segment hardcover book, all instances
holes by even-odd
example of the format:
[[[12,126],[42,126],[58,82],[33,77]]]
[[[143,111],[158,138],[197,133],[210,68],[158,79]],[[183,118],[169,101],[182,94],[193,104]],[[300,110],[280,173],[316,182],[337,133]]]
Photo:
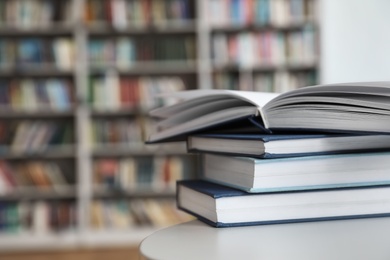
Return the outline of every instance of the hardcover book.
[[[336,154],[367,151],[390,150],[390,135],[368,135],[326,134],[285,134],[281,135],[275,134],[210,134],[189,135],[187,139],[187,151],[195,153],[216,153],[230,155],[249,156],[259,158],[278,158],[287,157],[308,156],[328,154]]]
[[[360,83],[350,83],[321,85],[301,88],[281,94],[244,91],[224,90],[192,90],[173,93],[166,97],[180,99],[178,103],[151,111],[150,115],[161,119],[156,130],[148,139],[149,143],[169,141],[185,140],[188,134],[195,133],[218,127],[228,128],[230,123],[244,119],[250,120],[258,129],[259,133],[272,133],[297,131],[324,132],[341,132],[390,133],[390,82],[362,82]]]
[[[390,165],[390,152],[363,153],[298,157],[271,159],[259,159],[248,157],[235,157],[205,154],[203,158],[203,177],[211,181],[219,183],[244,190],[248,192],[273,192],[278,191],[301,190],[348,187],[357,186],[370,186],[375,185],[390,184],[390,177],[389,173]]]
[[[177,198],[178,208],[198,218],[202,221],[214,227],[222,227],[245,226],[267,224],[301,222],[327,220],[361,218],[390,216],[390,186],[376,186],[368,188],[351,188],[293,192],[265,193],[247,193],[243,191],[204,181],[196,180],[187,180],[177,182]]]

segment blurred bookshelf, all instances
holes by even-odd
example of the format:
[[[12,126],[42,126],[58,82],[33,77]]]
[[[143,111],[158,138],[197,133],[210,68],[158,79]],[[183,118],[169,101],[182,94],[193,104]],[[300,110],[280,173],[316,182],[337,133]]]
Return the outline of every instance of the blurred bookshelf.
[[[208,35],[211,45],[209,55],[212,59],[209,70],[213,87],[220,88],[283,92],[303,86],[317,84],[319,76],[319,25],[317,19],[318,0],[262,0],[248,1],[234,0],[230,1],[220,0],[210,0],[206,9],[208,20],[204,22],[204,27],[208,28]]]
[[[186,153],[184,144],[177,143],[145,146],[143,142],[155,122],[146,114],[149,110],[165,104],[155,97],[160,93],[188,89],[213,88],[272,91],[284,91],[319,82],[319,58],[317,10],[316,0],[5,0],[0,2],[0,250],[116,245],[132,243],[137,244],[156,229],[188,220],[189,216],[178,211],[175,204],[175,180],[197,176],[197,157]]]

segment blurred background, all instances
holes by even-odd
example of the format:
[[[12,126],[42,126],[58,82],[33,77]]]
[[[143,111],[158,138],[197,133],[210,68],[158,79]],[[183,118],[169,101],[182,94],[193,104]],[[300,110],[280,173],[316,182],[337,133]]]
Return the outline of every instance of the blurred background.
[[[152,109],[165,104],[155,97],[160,93],[191,89],[233,89],[272,92],[282,92],[309,85],[344,82],[390,80],[390,35],[387,31],[390,25],[390,2],[385,0],[98,0],[0,0],[0,259],[73,259],[137,259],[138,244],[147,236],[158,229],[192,219],[187,215],[178,211],[175,204],[175,180],[196,177],[198,173],[197,157],[187,153],[183,143],[144,146],[144,141],[156,122],[146,114]]]

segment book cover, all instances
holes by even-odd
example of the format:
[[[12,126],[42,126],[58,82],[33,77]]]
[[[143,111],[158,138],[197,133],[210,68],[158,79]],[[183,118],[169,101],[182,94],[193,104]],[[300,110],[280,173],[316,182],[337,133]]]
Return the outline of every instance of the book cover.
[[[306,191],[252,194],[232,188],[199,180],[186,180],[177,182],[177,198],[178,208],[196,217],[202,221],[214,227],[226,227],[245,226],[302,222],[331,220],[390,216],[390,186],[378,186],[367,188],[357,188],[331,189],[319,191]]]
[[[187,139],[187,151],[195,153],[213,153],[240,156],[248,156],[267,159],[274,158],[278,158],[319,155],[348,153],[386,150],[390,150],[390,135],[344,134],[320,134],[316,133],[310,134],[267,134],[239,133],[235,134],[221,133],[206,133],[208,134],[189,135]]]

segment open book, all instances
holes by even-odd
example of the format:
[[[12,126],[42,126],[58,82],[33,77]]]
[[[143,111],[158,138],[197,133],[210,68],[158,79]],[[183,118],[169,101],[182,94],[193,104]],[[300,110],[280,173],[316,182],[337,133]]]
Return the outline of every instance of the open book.
[[[178,140],[184,140],[188,134],[201,132],[206,129],[227,129],[243,125],[250,121],[253,126],[257,126],[259,131],[265,133],[293,131],[324,132],[361,132],[390,133],[390,82],[362,82],[358,83],[350,83],[321,85],[302,88],[281,94],[243,91],[221,90],[192,90],[173,93],[166,97],[180,99],[178,103],[151,111],[151,116],[159,118],[156,132],[150,135],[148,143]]]

